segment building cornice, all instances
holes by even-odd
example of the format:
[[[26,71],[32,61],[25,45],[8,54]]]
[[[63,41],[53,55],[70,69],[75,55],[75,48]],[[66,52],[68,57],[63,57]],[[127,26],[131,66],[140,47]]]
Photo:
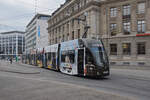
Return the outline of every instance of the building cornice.
[[[115,3],[118,2],[116,3],[121,2],[142,2],[147,0],[106,0],[100,3],[102,4],[100,5],[109,4]]]
[[[58,7],[58,11],[57,9],[53,15],[52,13],[51,19],[49,19],[48,22],[51,20],[53,20],[53,19],[57,17],[55,16],[57,16],[68,7],[72,5],[74,3],[79,1],[77,0],[71,0],[71,1],[63,5],[59,8]],[[93,5],[100,6],[100,2],[95,1],[91,1],[87,3],[85,7],[79,9],[79,11],[89,6],[89,5]],[[75,10],[75,12],[76,12],[76,11]]]
[[[48,27],[48,29],[49,29],[56,26],[57,24],[58,26],[58,24],[70,19],[75,16],[79,16],[80,13],[88,9],[88,10],[93,9],[99,10],[100,9],[96,7],[101,7],[99,6],[100,4],[100,3],[93,1],[91,2],[90,2],[84,7],[76,11],[73,12],[75,13],[73,13],[69,16],[67,16],[56,23],[51,26]],[[48,22],[51,20],[53,20],[53,18],[51,18]]]
[[[41,16],[46,17],[52,17],[50,15],[44,14],[36,14],[27,25],[26,27],[30,27],[28,26],[37,18]]]
[[[25,32],[21,31],[10,31],[8,32],[4,32],[0,33],[2,35],[7,34],[18,33],[25,34]]]

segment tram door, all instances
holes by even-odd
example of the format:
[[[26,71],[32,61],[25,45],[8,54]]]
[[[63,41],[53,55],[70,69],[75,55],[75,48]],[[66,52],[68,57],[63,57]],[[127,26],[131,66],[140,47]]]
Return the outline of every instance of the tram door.
[[[77,62],[78,66],[78,74],[80,75],[84,75],[84,49],[78,49],[78,58]]]

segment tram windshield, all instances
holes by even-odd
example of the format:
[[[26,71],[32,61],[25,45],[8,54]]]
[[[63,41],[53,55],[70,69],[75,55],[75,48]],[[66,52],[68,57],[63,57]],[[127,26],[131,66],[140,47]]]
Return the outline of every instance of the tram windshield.
[[[87,47],[92,54],[92,56],[93,56],[95,61],[93,62],[98,66],[103,66],[105,62],[106,63],[108,61],[105,51],[105,50],[102,43],[100,42],[102,41],[96,40],[90,40],[92,41],[87,41],[86,45],[87,43]]]

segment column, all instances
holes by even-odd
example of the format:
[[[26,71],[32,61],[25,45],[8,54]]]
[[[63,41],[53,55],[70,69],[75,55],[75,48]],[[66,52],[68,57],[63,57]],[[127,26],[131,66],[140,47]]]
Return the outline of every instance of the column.
[[[146,33],[150,33],[150,0],[146,0]]]
[[[91,26],[91,32],[90,34],[91,36],[94,35],[92,36],[96,35],[97,31],[97,19],[96,21],[97,16],[96,15],[96,11],[93,9],[91,12],[91,23],[90,28]]]
[[[122,23],[122,6],[120,6],[118,7],[118,11],[117,24],[117,28],[118,26],[117,30],[119,34],[122,33],[122,26],[123,28]]]
[[[18,54],[18,35],[16,35],[16,57]]]
[[[136,20],[137,12],[137,2],[133,2],[131,5],[131,32],[133,33],[130,33],[136,35],[137,33],[137,18]]]

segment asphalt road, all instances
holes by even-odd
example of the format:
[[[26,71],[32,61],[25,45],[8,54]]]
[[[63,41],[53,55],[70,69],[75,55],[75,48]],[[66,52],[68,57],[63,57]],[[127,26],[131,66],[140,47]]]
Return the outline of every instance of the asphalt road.
[[[15,63],[11,64],[5,61],[0,61],[0,100],[53,100],[106,100],[150,100],[150,70],[119,69],[115,68],[115,69],[111,68],[111,76],[108,77],[104,79],[90,79],[81,77],[71,76],[45,69],[39,68],[35,66],[26,65],[22,64]]]

